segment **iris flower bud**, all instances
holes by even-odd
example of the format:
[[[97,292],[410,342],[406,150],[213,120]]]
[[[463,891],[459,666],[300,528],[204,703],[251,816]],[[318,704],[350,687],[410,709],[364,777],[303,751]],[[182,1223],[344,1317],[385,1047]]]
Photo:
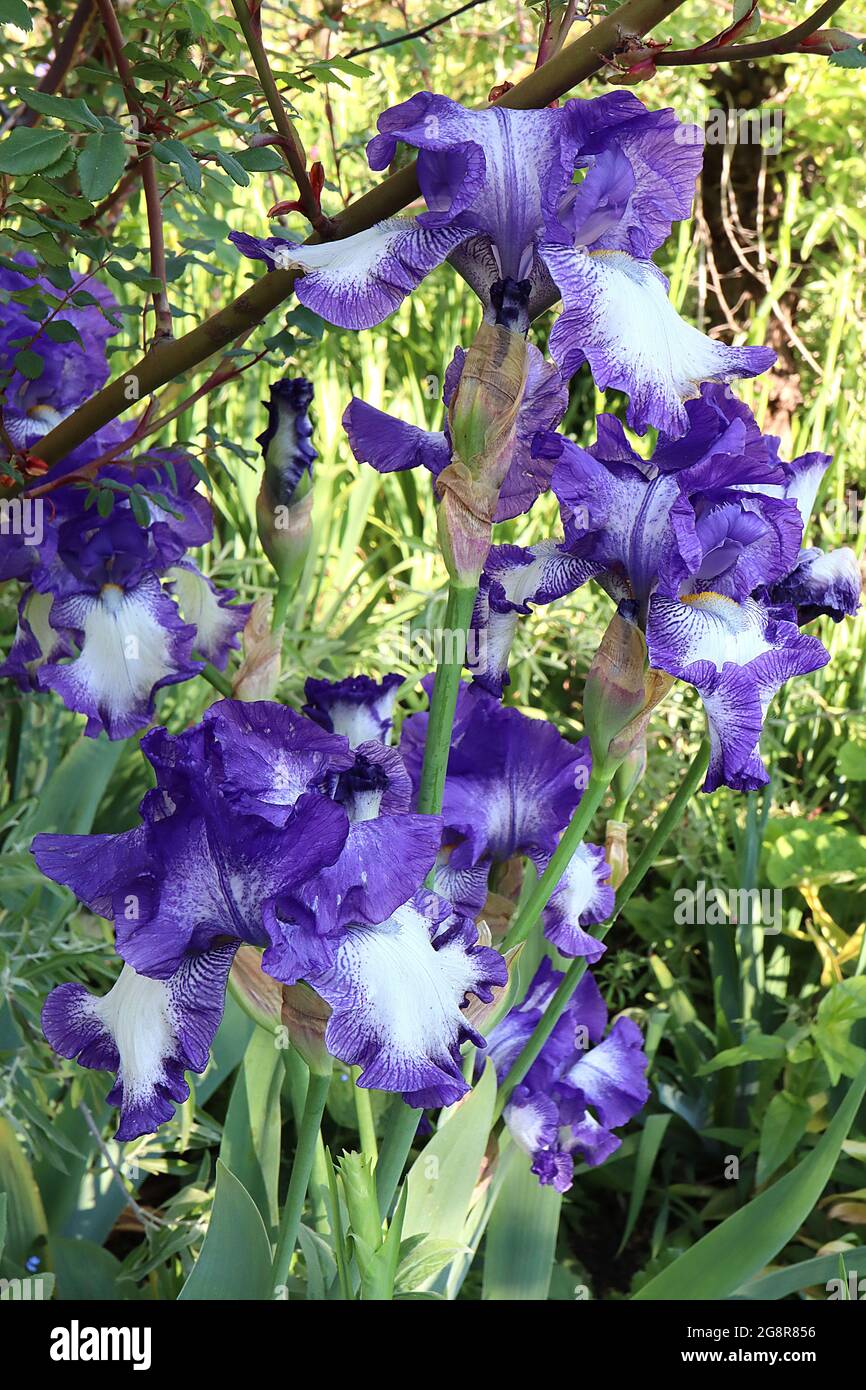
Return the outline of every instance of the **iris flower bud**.
[[[617,612],[609,624],[587,675],[584,694],[584,723],[590,742],[594,766],[617,765],[642,741],[651,713],[673,685],[673,677],[649,667],[645,637],[641,630],[622,612]]]
[[[436,483],[442,500],[439,510],[439,534],[451,579],[463,586],[477,586],[490,545],[493,521],[499,493],[510,464],[519,409],[524,393],[528,369],[528,356],[525,338],[501,325],[482,323],[466,356],[458,385],[449,405],[448,424],[453,460],[440,474]]]
[[[262,546],[282,585],[291,584],[301,574],[312,540],[312,465],[317,455],[311,443],[312,427],[308,414],[313,395],[313,386],[305,377],[281,380],[271,386],[267,427],[257,440],[264,455],[265,467],[256,507],[258,531]]]
[[[242,944],[236,953],[229,977],[229,988],[232,995],[247,1015],[266,1031],[274,1031],[281,1024],[281,986],[261,969],[261,952],[251,945]]]
[[[331,1014],[330,1006],[311,988],[303,982],[290,986],[283,986],[282,997],[282,1020],[293,1046],[307,1064],[311,1072],[323,1076],[330,1076],[333,1065],[333,1060],[325,1045],[325,1030]]]

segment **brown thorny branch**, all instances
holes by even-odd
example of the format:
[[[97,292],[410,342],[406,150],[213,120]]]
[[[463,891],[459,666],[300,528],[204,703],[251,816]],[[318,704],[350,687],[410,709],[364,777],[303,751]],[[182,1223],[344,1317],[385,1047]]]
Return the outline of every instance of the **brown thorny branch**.
[[[297,272],[274,270],[264,275],[227,306],[183,336],[146,353],[128,372],[116,378],[42,439],[39,454],[48,465],[56,463],[96,431],[129,408],[132,399],[148,395],[175,378],[191,370],[257,326],[292,294]],[[622,51],[682,6],[685,0],[629,0],[497,99],[494,104],[513,109],[539,109],[552,103],[604,65],[615,54]],[[333,220],[331,234],[336,240],[350,236],[400,212],[419,195],[414,162],[390,176],[354,202]],[[706,52],[700,61],[731,61],[750,56],[765,56],[793,50],[841,4],[841,0],[831,0],[800,25],[781,37],[756,45],[738,45]],[[667,59],[679,60],[680,55],[667,53]],[[323,239],[315,232],[308,241]]]
[[[150,268],[152,277],[160,282],[160,288],[153,293],[155,320],[152,348],[158,348],[173,337],[172,318],[167,291],[165,252],[162,209],[154,157],[149,153],[147,142],[139,140],[137,144],[145,199],[150,251]],[[130,116],[136,127],[136,134],[143,134],[147,126],[148,116],[132,79],[130,67],[124,51],[124,41],[112,0],[96,0],[112,58],[120,79]]]

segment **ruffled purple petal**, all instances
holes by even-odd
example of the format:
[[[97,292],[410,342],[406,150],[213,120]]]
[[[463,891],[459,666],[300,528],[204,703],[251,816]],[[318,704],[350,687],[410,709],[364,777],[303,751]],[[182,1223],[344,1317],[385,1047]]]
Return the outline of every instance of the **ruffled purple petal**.
[[[583,1107],[591,1106],[604,1127],[613,1128],[626,1124],[649,1099],[649,1087],[645,1077],[647,1059],[643,1051],[643,1039],[639,1028],[630,1018],[620,1017],[614,1024],[607,1038],[581,1056],[560,1079],[560,1087],[578,1096]]]
[[[589,761],[588,748],[565,741],[552,724],[528,718],[515,709],[502,707],[497,700],[478,689],[471,711],[458,729],[459,741],[452,743],[443,801],[443,817],[448,841],[454,834],[462,838],[451,857],[455,867],[476,863],[484,857],[502,862],[517,853],[541,856],[552,853],[556,840],[579,802],[588,777]]]
[[[769,611],[751,599],[741,603],[710,591],[673,600],[657,595],[650,603],[647,633],[649,664],[695,686],[702,698],[708,717],[712,751],[705,792],[723,784],[750,791],[768,780],[756,748],[769,704],[786,680],[821,668],[830,658],[819,639],[801,634],[794,623],[776,619]]]
[[[584,956],[590,964],[596,963],[606,951],[605,945],[583,930],[583,926],[604,922],[614,911],[615,894],[610,884],[610,870],[603,848],[581,842],[577,848],[556,888],[544,913],[544,934],[565,957]]]
[[[789,573],[769,590],[768,600],[772,605],[795,610],[798,623],[808,623],[823,614],[831,616],[836,623],[846,616],[852,616],[859,610],[862,584],[860,566],[856,556],[850,548],[843,547],[826,553],[816,548],[804,549]]]
[[[51,626],[74,631],[81,651],[69,663],[48,663],[39,670],[39,687],[55,689],[68,708],[87,715],[86,734],[92,738],[104,730],[111,739],[126,738],[151,722],[156,692],[164,686],[189,679],[202,668],[191,657],[194,629],[183,623],[171,598],[163,592],[155,576],[147,574],[128,591],[109,583],[98,596],[78,593],[56,601],[51,611]]]
[[[513,1091],[503,1115],[508,1130],[515,1143],[533,1159],[531,1170],[539,1179],[542,1186],[552,1186],[562,1194],[571,1187],[573,1178],[573,1159],[560,1145],[560,1121],[558,1105],[553,1098],[540,1092],[532,1092],[525,1086],[518,1086]]]
[[[451,451],[445,433],[428,431],[406,423],[354,397],[344,412],[342,423],[348,437],[350,446],[357,461],[370,464],[380,472],[385,473],[423,466],[435,477],[451,462]]]
[[[441,839],[442,823],[439,817],[416,814],[378,816],[350,824],[345,844],[335,862],[299,885],[298,889],[281,896],[278,907],[281,915],[320,935],[328,935],[347,927],[352,928],[360,924],[376,925],[385,921],[420,888],[435,862]]]
[[[405,679],[398,674],[392,672],[379,682],[363,674],[336,681],[308,678],[305,684],[306,703],[304,713],[327,731],[346,736],[352,748],[367,741],[389,742],[397,692]]]
[[[311,720],[276,702],[221,700],[209,708],[204,717],[204,725],[212,737],[220,760],[220,792],[238,813],[259,816],[276,826],[285,825],[299,799],[306,793],[324,787],[329,776],[351,767],[354,760],[345,737],[327,733]]]
[[[270,269],[299,270],[303,272],[294,287],[297,298],[326,321],[350,329],[366,329],[381,322],[398,308],[404,299],[465,238],[466,232],[454,227],[428,227],[410,218],[394,217],[345,239],[303,246],[277,238],[258,239],[236,232],[229,235],[242,254],[264,260]]]
[[[702,381],[725,382],[762,373],[776,358],[770,349],[754,347],[737,348],[714,342],[683,321],[669,303],[665,278],[650,261],[634,259],[620,251],[590,253],[549,245],[540,250],[563,299],[563,310],[550,335],[550,351],[564,376],[569,378],[586,360],[601,391],[613,387],[629,395],[628,424],[642,434],[650,424],[674,437],[687,432],[689,421],[682,402],[697,395]]]
[[[203,1072],[207,1066],[210,1047],[222,1017],[227,979],[238,943],[233,943],[189,955],[170,978],[158,981],[138,974],[125,964],[116,983],[105,997],[94,996],[78,984],[68,983],[55,988],[44,1003],[42,1022],[46,1038],[58,1055],[76,1059],[83,1067],[116,1072],[116,1082],[107,1099],[119,1107],[118,1141],[129,1141],[156,1130],[174,1115],[175,1104],[182,1104],[190,1094],[184,1071]]]
[[[543,541],[530,549],[512,545],[495,546],[488,552],[473,613],[466,665],[479,685],[498,698],[508,681],[508,661],[520,614],[531,613],[530,604],[547,604],[574,591],[593,575],[594,567],[576,557],[555,541]]]
[[[582,160],[592,156],[594,162],[582,183],[578,186],[566,218],[575,244],[606,250],[623,251],[640,260],[646,260],[667,239],[674,221],[690,217],[696,182],[703,163],[703,148],[697,127],[682,124],[671,109],[648,111],[631,93],[632,101],[618,106],[616,123],[601,125],[581,145]],[[565,209],[560,209],[560,220],[566,220]]]
[[[185,561],[169,569],[165,575],[176,597],[182,619],[194,628],[193,650],[221,670],[225,668],[230,651],[239,649],[239,638],[251,609],[251,604],[232,605],[237,592],[231,589],[220,589],[191,562]]]
[[[45,664],[74,654],[74,633],[56,629],[51,622],[53,595],[38,593],[29,588],[24,591],[19,602],[16,632],[6,660],[0,664],[0,677],[14,680],[23,691],[35,691],[39,689],[39,672]]]
[[[324,1038],[330,1052],[348,1064],[363,1068],[358,1085],[401,1093],[408,1104],[418,1106],[450,1105],[469,1090],[460,1069],[460,1044],[467,1039],[482,1047],[484,1041],[467,1024],[463,1011],[470,994],[489,1003],[494,986],[505,984],[507,973],[503,958],[490,948],[478,946],[475,926],[429,893],[422,892],[378,926],[350,927],[342,938],[333,967],[308,981],[333,1009]]]

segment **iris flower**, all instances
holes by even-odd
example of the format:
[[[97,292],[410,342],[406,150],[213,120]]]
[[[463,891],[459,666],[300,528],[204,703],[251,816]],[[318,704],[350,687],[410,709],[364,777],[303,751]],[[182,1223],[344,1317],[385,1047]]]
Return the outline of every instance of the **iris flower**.
[[[779,459],[779,440],[761,434],[748,408],[720,386],[704,385],[700,398],[686,403],[689,431],[675,439],[663,434],[648,462],[633,450],[618,419],[599,416],[597,440],[587,451],[553,433],[536,437],[536,450],[557,460],[552,477],[565,529],[564,551],[577,563],[579,583],[593,576],[617,603],[621,615],[645,632],[649,665],[696,686],[707,712],[712,750],[705,790],[724,784],[749,791],[768,781],[758,748],[768,704],[787,680],[824,666],[829,656],[818,638],[801,633],[796,617],[855,611],[859,598],[859,576],[849,551],[818,561],[814,551],[801,551],[802,533],[829,457],[810,453],[787,464]]]
[[[223,1010],[228,971],[241,942],[263,949],[263,968],[281,982],[304,978],[332,1007],[324,1042],[335,1055],[364,1069],[359,1084],[402,1092],[414,1105],[450,1104],[466,1091],[458,1050],[465,1039],[484,1046],[463,1013],[470,993],[487,1002],[507,976],[499,953],[480,945],[472,921],[422,886],[441,840],[441,820],[408,811],[409,779],[396,751],[376,742],[354,751],[346,740],[279,704],[218,701],[200,724],[177,737],[157,728],[141,741],[157,782],[141,803],[141,825],[116,835],[37,835],[32,852],[45,875],[67,886],[93,911],[113,921],[122,970],[114,987],[101,999],[73,981],[54,989],[43,1008],[44,1030],[55,1051],[88,1067],[117,1073],[110,1100],[120,1107],[119,1139],[156,1130],[189,1094],[185,1071],[202,1072]]]
[[[295,292],[300,300],[329,322],[353,329],[368,328],[384,320],[429,273],[447,258],[480,297],[486,318],[525,333],[531,319],[561,299],[564,308],[550,335],[550,352],[565,379],[587,361],[599,387],[623,390],[630,398],[628,422],[638,431],[652,425],[676,435],[688,428],[682,400],[695,395],[702,380],[727,381],[762,372],[775,358],[767,348],[729,347],[709,339],[684,322],[669,303],[666,280],[651,259],[677,219],[688,218],[702,158],[701,142],[669,110],[649,111],[633,94],[620,91],[539,111],[470,110],[445,97],[423,91],[381,115],[367,154],[373,170],[387,169],[401,144],[418,150],[417,174],[426,209],[417,218],[393,217],[343,240],[302,247],[284,238],[230,234],[241,252],[274,268],[302,270]]]
[[[39,454],[39,440],[103,386],[110,375],[106,344],[121,329],[120,309],[109,289],[89,277],[72,281],[69,291],[61,292],[45,278],[27,273],[37,262],[25,252],[15,257],[22,270],[0,265],[0,377],[3,389],[2,414],[4,427],[15,449]],[[116,420],[101,428],[75,449],[52,474],[74,471],[125,440],[133,426]],[[57,341],[39,332],[39,321],[25,311],[25,305],[38,308],[45,318],[50,313],[54,323],[67,324],[74,334],[69,341]],[[15,365],[16,354],[33,338],[32,352],[41,359],[42,367],[37,377],[25,377]],[[72,296],[93,301],[76,305]],[[68,302],[61,308],[56,307],[65,294]]]
[[[196,475],[183,455],[156,451],[136,461],[135,470],[114,466],[101,471],[102,482],[140,483],[153,498],[148,525],[142,525],[132,511],[128,493],[116,492],[113,508],[107,517],[86,504],[87,488],[63,485],[41,502],[45,523],[41,545],[31,547],[23,536],[10,537],[12,552],[18,550],[17,577],[27,583],[20,600],[17,633],[0,675],[13,678],[24,689],[56,691],[70,709],[87,715],[87,736],[127,737],[151,722],[156,692],[166,685],[191,678],[202,668],[193,653],[223,667],[249,610],[247,606],[232,606],[233,590],[218,591],[186,555],[187,549],[205,544],[213,534],[209,502],[196,491]]]
[[[619,1017],[605,1037],[608,1012],[594,979],[587,973],[581,979],[566,1008],[522,1083],[513,1089],[503,1115],[514,1142],[532,1157],[532,1170],[543,1184],[565,1193],[572,1185],[575,1155],[591,1166],[600,1165],[622,1142],[614,1132],[634,1117],[646,1102],[650,1093],[645,1077],[647,1063],[639,1027],[628,1017]],[[563,978],[546,957],[541,963],[523,1000],[494,1027],[489,1037],[489,1055],[502,1082],[537,1025]]]
[[[462,686],[458,702],[442,804],[443,846],[435,878],[436,889],[466,911],[477,915],[483,908],[493,872],[516,856],[529,858],[539,872],[543,872],[588,783],[591,761],[587,741],[572,745],[548,721],[529,718],[516,709],[503,707],[497,699],[478,687]],[[606,948],[583,928],[608,918],[615,902],[603,849],[582,843],[545,912],[544,931],[563,954],[598,960]],[[416,787],[419,783],[428,715],[419,713],[404,721],[400,747]]]
[[[528,344],[529,361],[525,390],[518,414],[510,464],[500,490],[494,520],[500,523],[529,511],[536,498],[549,488],[552,468],[545,459],[532,457],[532,441],[539,430],[552,429],[560,422],[567,405],[567,389],[557,369],[545,361],[538,349]],[[343,424],[356,460],[370,464],[382,473],[406,470],[421,465],[436,478],[452,461],[452,449],[447,420],[442,431],[428,431],[407,423],[354,397],[344,413]],[[466,353],[458,346],[446,372],[443,395],[444,406],[448,407],[457,388]]]
[[[398,690],[403,683],[403,677],[391,672],[380,683],[365,675],[357,675],[336,681],[308,678],[305,684],[305,714],[328,731],[347,736],[352,747],[368,741],[390,742],[392,721]]]

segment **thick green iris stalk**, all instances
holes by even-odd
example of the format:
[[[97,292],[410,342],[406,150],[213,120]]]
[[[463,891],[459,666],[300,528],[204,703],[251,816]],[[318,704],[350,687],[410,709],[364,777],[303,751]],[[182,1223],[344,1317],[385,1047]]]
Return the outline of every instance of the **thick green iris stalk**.
[[[288,1190],[281,1217],[279,1234],[273,1264],[273,1283],[276,1290],[286,1285],[310,1178],[315,1160],[321,1122],[330,1085],[331,1075],[310,1072],[308,1088]]]
[[[461,586],[452,582],[449,587],[443,634],[443,656],[437,666],[431,702],[417,810],[429,814],[438,814],[441,809],[455,713],[466,649],[466,645],[477,589],[471,586]],[[382,1148],[376,1170],[377,1190],[381,1214],[387,1213],[398,1184],[416,1132],[421,1112],[398,1100],[391,1106]]]
[[[503,945],[503,949],[509,949],[526,940],[547,905],[585,834],[610,785],[618,764],[603,766],[591,773],[587,787],[574,814],[546,868],[535,884],[519,911]]]
[[[461,586],[453,582],[449,586],[443,634],[446,655],[437,665],[430,711],[418,800],[418,811],[427,814],[438,814],[441,810],[455,713],[469,630],[477,589],[472,586]]]

